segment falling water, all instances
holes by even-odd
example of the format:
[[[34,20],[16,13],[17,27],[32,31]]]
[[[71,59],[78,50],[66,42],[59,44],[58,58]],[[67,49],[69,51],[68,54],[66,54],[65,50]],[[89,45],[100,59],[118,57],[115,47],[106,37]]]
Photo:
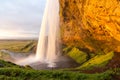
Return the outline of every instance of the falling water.
[[[21,65],[28,65],[33,63],[40,62],[42,64],[46,64],[47,62],[49,68],[50,67],[56,67],[56,65],[55,61],[57,61],[57,58],[59,54],[60,56],[60,52],[59,39],[60,41],[59,37],[60,38],[58,34],[59,32],[59,0],[47,0],[47,2],[44,13],[42,22],[41,26],[39,39],[37,49],[36,53],[37,52],[35,56],[33,55],[31,55],[26,58],[17,59],[14,63]]]
[[[54,62],[54,61],[57,57],[58,52],[57,47],[58,49],[58,39],[59,23],[59,0],[47,0],[47,2],[45,10],[43,17],[43,18],[41,26],[39,39],[37,48],[36,59],[41,61],[42,62],[46,62],[46,61],[53,64],[52,62]],[[51,64],[50,65],[51,67]]]

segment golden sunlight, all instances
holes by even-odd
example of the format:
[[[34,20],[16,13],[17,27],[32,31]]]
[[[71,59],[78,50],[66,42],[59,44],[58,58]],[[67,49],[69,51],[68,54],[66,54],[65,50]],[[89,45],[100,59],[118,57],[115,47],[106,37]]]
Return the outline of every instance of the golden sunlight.
[[[11,39],[15,38],[13,39],[22,38],[27,38],[33,35],[28,34],[25,34],[17,32],[13,30],[0,30],[0,39]]]

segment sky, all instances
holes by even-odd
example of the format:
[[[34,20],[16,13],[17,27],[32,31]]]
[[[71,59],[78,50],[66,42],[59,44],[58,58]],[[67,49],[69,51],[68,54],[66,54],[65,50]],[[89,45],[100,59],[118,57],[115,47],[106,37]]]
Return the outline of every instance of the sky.
[[[0,0],[0,39],[28,39],[26,38],[31,39],[38,38],[39,34],[40,27],[41,23],[42,17],[43,14],[46,1],[47,0]]]

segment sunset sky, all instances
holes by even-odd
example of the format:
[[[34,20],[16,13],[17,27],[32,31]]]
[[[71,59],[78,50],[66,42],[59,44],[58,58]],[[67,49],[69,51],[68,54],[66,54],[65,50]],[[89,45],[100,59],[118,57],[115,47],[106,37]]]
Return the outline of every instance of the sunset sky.
[[[43,13],[46,0],[0,0],[0,39],[18,39],[22,38],[20,39],[33,38],[38,38],[39,31]]]

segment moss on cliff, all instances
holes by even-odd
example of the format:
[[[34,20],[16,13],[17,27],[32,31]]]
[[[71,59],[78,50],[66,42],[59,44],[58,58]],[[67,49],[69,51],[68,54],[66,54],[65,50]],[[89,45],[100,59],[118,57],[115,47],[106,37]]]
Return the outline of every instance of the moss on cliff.
[[[108,54],[102,55],[98,55],[92,58],[88,61],[79,67],[81,69],[91,69],[95,67],[102,67],[106,66],[107,63],[113,58],[114,54],[113,52],[109,52]]]
[[[67,55],[71,57],[73,59],[78,63],[81,64],[87,61],[88,59],[88,55],[84,52],[83,52],[76,48],[73,48]]]

